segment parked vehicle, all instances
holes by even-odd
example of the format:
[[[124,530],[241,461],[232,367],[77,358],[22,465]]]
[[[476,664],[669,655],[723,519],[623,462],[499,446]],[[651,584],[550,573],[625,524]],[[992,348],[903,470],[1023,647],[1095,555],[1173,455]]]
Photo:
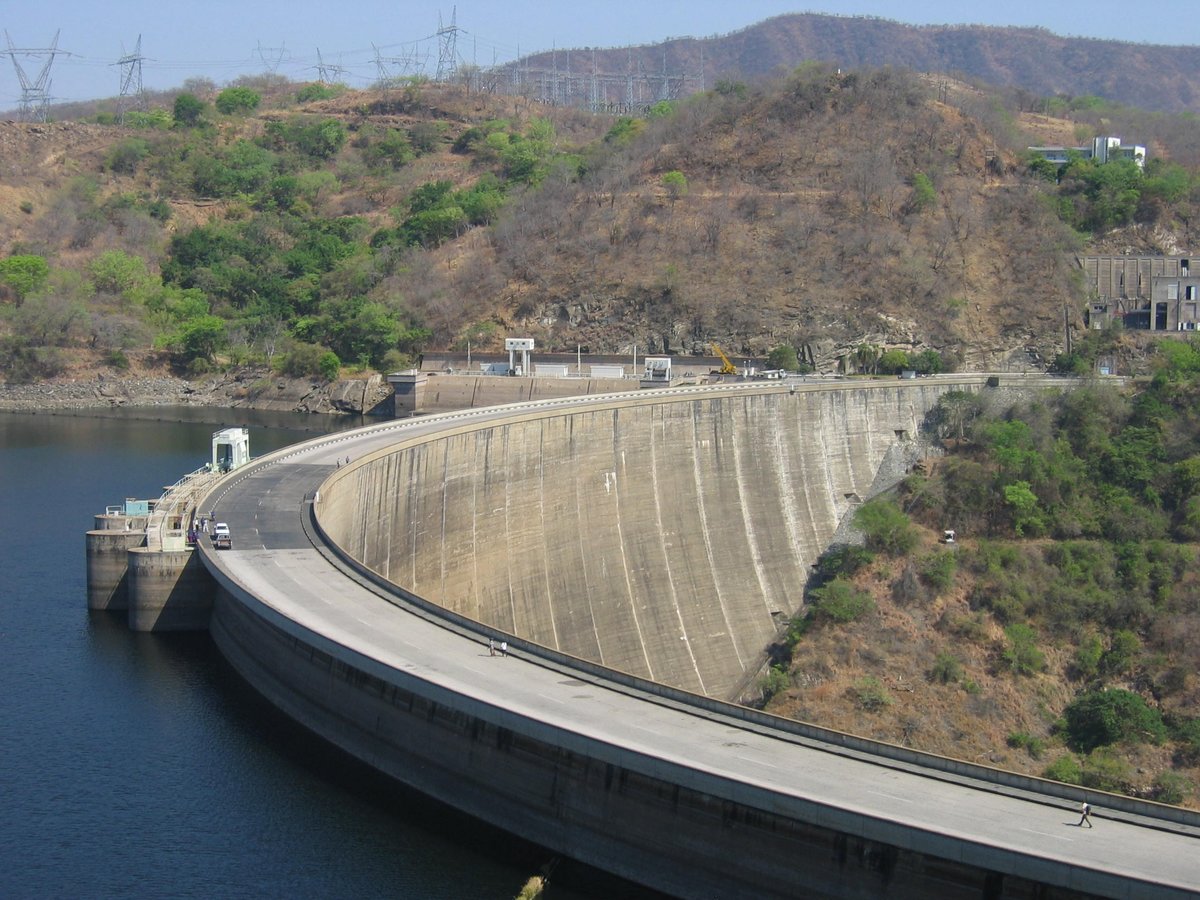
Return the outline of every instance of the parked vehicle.
[[[215,549],[232,549],[232,538],[230,530],[226,523],[216,523],[213,528],[212,542]]]

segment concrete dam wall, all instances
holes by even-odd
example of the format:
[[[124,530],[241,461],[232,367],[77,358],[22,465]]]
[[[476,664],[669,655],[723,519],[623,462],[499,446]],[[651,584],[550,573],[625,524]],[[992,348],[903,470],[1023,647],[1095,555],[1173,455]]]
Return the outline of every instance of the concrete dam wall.
[[[781,623],[797,610],[811,566],[829,543],[843,517],[871,494],[876,483],[892,483],[917,453],[919,425],[941,395],[963,384],[875,382],[851,390],[820,385],[764,388],[698,396],[683,391],[620,399],[586,410],[537,413],[388,448],[338,473],[323,486],[320,519],[327,534],[351,556],[408,591],[489,626],[603,665],[708,696],[731,697],[758,670]]]

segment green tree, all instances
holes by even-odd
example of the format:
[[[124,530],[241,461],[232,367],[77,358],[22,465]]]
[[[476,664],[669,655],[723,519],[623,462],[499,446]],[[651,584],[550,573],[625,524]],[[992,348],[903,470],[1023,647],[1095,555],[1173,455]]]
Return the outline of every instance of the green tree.
[[[854,518],[855,525],[864,532],[868,548],[897,556],[905,556],[916,546],[917,535],[907,515],[890,498],[880,497],[863,504],[856,512]]]
[[[225,115],[244,114],[257,109],[261,102],[261,96],[252,89],[245,87],[230,87],[220,92],[215,101],[215,105],[218,111]]]
[[[19,254],[0,259],[0,284],[11,290],[16,297],[18,304],[45,284],[49,274],[49,267],[44,257],[35,255]]]
[[[189,361],[198,359],[211,360],[216,351],[224,345],[227,334],[225,321],[219,317],[211,315],[203,315],[185,322],[180,328],[176,339],[176,343],[182,356]]]
[[[661,182],[667,193],[669,199],[673,205],[682,197],[686,195],[688,190],[688,185],[686,177],[681,171],[673,170],[663,174],[661,178]]]
[[[910,360],[907,352],[897,349],[891,349],[882,353],[878,361],[877,370],[889,374],[898,374],[904,370],[910,368]]]
[[[139,290],[146,287],[151,278],[142,257],[128,255],[122,250],[111,250],[101,254],[89,264],[89,271],[95,291],[116,295],[131,296]]]
[[[195,127],[201,123],[206,104],[192,93],[182,93],[174,100],[172,117],[176,126],[184,128]]]
[[[768,365],[775,369],[779,369],[790,372],[799,371],[799,360],[795,348],[789,345],[779,345],[769,351],[767,358]]]
[[[937,194],[932,182],[928,176],[922,172],[917,172],[912,177],[911,181],[912,193],[906,206],[910,212],[918,214],[932,207],[937,202]]]
[[[1096,748],[1124,741],[1136,743],[1146,742],[1159,743],[1166,737],[1166,729],[1158,712],[1147,705],[1140,695],[1121,689],[1109,689],[1084,693],[1064,709],[1067,742],[1072,748],[1082,752],[1090,752]]]
[[[1013,511],[1014,530],[1018,536],[1035,535],[1042,533],[1046,525],[1038,507],[1038,500],[1028,481],[1018,481],[1003,487],[1005,501]]]

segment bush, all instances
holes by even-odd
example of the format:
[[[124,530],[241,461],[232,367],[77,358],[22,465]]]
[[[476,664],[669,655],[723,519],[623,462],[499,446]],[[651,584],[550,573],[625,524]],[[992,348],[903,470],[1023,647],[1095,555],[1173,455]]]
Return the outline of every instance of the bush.
[[[856,703],[861,709],[871,712],[875,712],[890,706],[893,701],[884,688],[881,682],[873,676],[868,676],[859,680],[851,689],[851,693]]]
[[[261,101],[261,95],[247,87],[230,87],[220,92],[215,101],[215,105],[218,111],[225,115],[250,112],[257,108]]]
[[[320,356],[318,363],[318,369],[323,378],[328,381],[333,381],[337,379],[340,372],[341,362],[337,355],[331,351],[327,351]]]
[[[1014,673],[1020,675],[1032,675],[1045,669],[1045,656],[1036,644],[1036,633],[1032,627],[1023,623],[1014,623],[1005,629],[1007,644],[1002,653],[1002,658],[1006,666]]]
[[[1166,728],[1159,713],[1147,705],[1140,695],[1121,689],[1086,692],[1068,705],[1064,712],[1068,744],[1074,749],[1085,752],[1121,741],[1160,743],[1166,736]]]
[[[873,561],[874,555],[864,547],[856,545],[838,545],[829,548],[818,559],[814,565],[819,581],[824,582],[840,576],[851,576]]]
[[[1082,783],[1082,769],[1074,756],[1066,755],[1057,759],[1043,770],[1043,777],[1064,783],[1077,785]]]
[[[838,623],[847,623],[860,618],[874,609],[874,602],[869,594],[856,589],[852,583],[844,579],[837,578],[826,585],[811,592],[810,599],[815,617]]]
[[[943,651],[937,657],[929,675],[930,680],[944,684],[958,683],[962,678],[964,673],[962,665],[953,654]]]
[[[923,558],[920,564],[920,575],[925,582],[940,591],[948,589],[953,583],[955,572],[957,568],[957,555],[950,551],[937,551]]]
[[[787,671],[780,666],[772,665],[759,682],[759,688],[763,696],[765,702],[790,687],[791,679]]]
[[[1129,762],[1109,748],[1099,748],[1091,753],[1084,761],[1081,776],[1081,785],[1110,792],[1128,793],[1132,786],[1133,769]]]
[[[1025,750],[1032,759],[1040,759],[1045,749],[1045,741],[1026,732],[1016,732],[1009,735],[1006,740],[1009,747]]]
[[[1193,792],[1194,788],[1190,780],[1178,773],[1171,771],[1164,771],[1157,776],[1154,783],[1154,799],[1159,802],[1176,805],[1183,803]]]
[[[908,517],[892,500],[885,498],[877,498],[866,503],[857,510],[854,519],[855,525],[863,531],[869,548],[887,553],[893,556],[903,556],[910,552],[917,543],[917,535]]]

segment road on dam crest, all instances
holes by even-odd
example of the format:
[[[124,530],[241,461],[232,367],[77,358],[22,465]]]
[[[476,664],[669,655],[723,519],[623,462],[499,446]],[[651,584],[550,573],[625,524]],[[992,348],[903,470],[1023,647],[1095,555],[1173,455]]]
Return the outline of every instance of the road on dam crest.
[[[774,727],[771,718],[625,677],[608,677],[601,666],[537,648],[520,635],[437,614],[348,561],[322,537],[323,485],[389,458],[398,442],[414,444],[454,430],[488,428],[532,410],[514,406],[396,422],[311,441],[271,455],[229,476],[204,503],[232,528],[235,550],[201,550],[221,589],[211,626],[216,644],[252,685],[299,721],[385,772],[467,811],[567,854],[662,889],[687,895],[766,896],[778,885],[803,885],[798,855],[789,859],[785,820],[838,835],[842,856],[829,864],[846,882],[811,886],[812,896],[864,890],[865,876],[845,876],[845,840],[890,849],[892,862],[861,862],[886,884],[905,853],[997,877],[1105,896],[1193,896],[1200,887],[1200,832],[1193,815],[1166,822],[1147,803],[1109,810],[1101,798],[1094,830],[1076,828],[1078,803],[1069,789],[1041,791],[1037,780],[995,775],[965,764],[924,765],[920,755],[899,749],[877,756],[852,740],[820,740],[818,729]],[[697,834],[667,833],[638,838],[636,821],[610,821],[613,813],[627,814],[637,784],[655,785],[649,821],[672,821],[659,785],[674,786],[674,804],[685,806],[679,791],[724,820],[722,841],[709,846],[697,813]],[[735,862],[716,853],[720,846],[737,847],[737,826],[749,833],[760,819],[780,832],[775,847],[760,836],[736,853],[760,846],[761,858]],[[458,742],[421,748],[429,736],[406,736],[406,715],[456,732]],[[569,414],[605,400],[536,403],[536,412]],[[739,398],[738,390],[694,389],[696,400]],[[509,655],[490,655],[488,637],[510,641]],[[542,769],[547,747],[555,758],[549,776]],[[397,724],[389,724],[384,709],[397,709]],[[364,700],[339,685],[352,682]],[[506,771],[522,785],[505,783]],[[673,402],[689,396],[674,389]]]

